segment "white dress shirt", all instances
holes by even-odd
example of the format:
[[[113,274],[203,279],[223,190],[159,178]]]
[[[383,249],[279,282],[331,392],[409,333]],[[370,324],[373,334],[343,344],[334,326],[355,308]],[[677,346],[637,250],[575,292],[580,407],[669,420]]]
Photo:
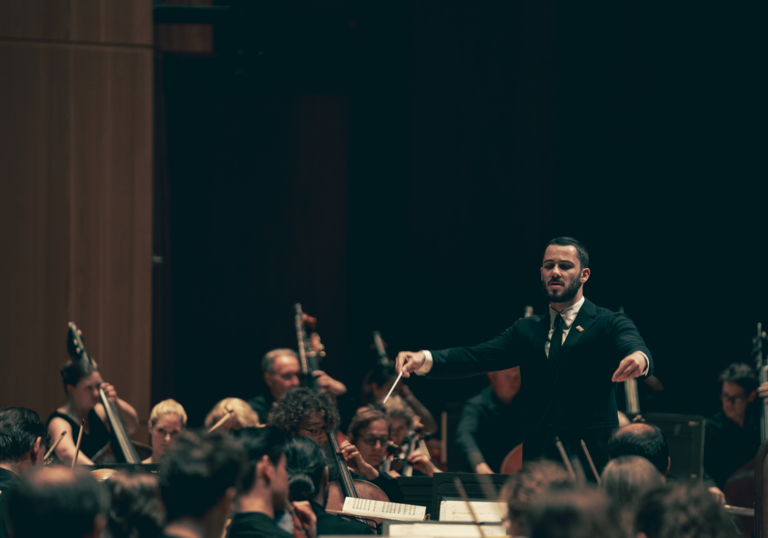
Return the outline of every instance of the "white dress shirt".
[[[585,297],[583,295],[580,300],[559,313],[563,320],[563,332],[561,345],[565,342],[571,327],[585,301]],[[547,357],[548,357],[551,339],[554,331],[554,322],[558,312],[550,306],[550,328],[544,350]],[[426,358],[424,363],[419,370],[415,371],[417,375],[425,375],[431,370],[433,362],[432,356],[430,350],[422,350]],[[641,375],[646,375],[649,368],[649,360],[645,353],[639,351],[645,359],[646,365]]]

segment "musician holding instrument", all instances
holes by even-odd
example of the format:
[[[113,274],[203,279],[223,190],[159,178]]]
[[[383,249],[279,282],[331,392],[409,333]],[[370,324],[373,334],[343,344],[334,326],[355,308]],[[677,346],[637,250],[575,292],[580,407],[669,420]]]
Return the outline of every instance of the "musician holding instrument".
[[[599,472],[607,462],[607,440],[612,430],[618,426],[615,383],[651,373],[653,365],[650,352],[632,321],[625,315],[600,308],[584,298],[583,289],[591,274],[587,249],[574,238],[560,237],[550,241],[546,247],[540,271],[541,286],[551,306],[547,315],[522,318],[496,338],[480,345],[436,351],[401,352],[397,358],[397,368],[406,378],[415,373],[436,378],[454,378],[480,374],[519,366],[525,389],[525,412],[523,422],[523,460],[530,460],[542,457],[560,460],[555,437],[561,440],[567,451],[584,459],[581,464],[588,469],[589,463],[583,455],[581,440],[585,441]]]
[[[64,464],[71,464],[75,456],[77,439],[82,421],[86,420],[77,464],[93,465],[92,457],[101,451],[110,441],[110,428],[105,409],[100,399],[99,390],[103,390],[108,401],[115,405],[129,435],[135,432],[139,425],[139,419],[136,411],[130,404],[119,398],[114,386],[104,382],[95,364],[82,360],[71,360],[65,364],[61,371],[62,380],[68,401],[49,416],[47,423],[48,432],[54,441],[65,434],[55,451],[56,458]]]
[[[312,440],[301,436],[289,438],[285,447],[286,466],[290,496],[291,501],[308,501],[317,518],[317,535],[357,535],[374,534],[373,527],[360,522],[348,520],[326,511],[330,488],[329,469],[323,452],[319,445]]]
[[[259,416],[262,422],[266,422],[268,416],[276,403],[288,390],[301,384],[302,376],[299,360],[296,352],[290,349],[274,349],[264,355],[261,362],[262,375],[269,389],[269,393],[257,396],[247,402]],[[329,376],[321,370],[315,370],[312,374],[320,390],[336,396],[344,395],[347,391],[346,385]]]
[[[509,452],[522,442],[523,414],[523,404],[520,398],[515,398],[519,391],[521,384],[519,367],[487,373],[490,384],[477,395],[466,401],[456,431],[456,442],[473,471],[477,473],[490,474],[500,471],[502,463]]]
[[[149,430],[153,451],[151,457],[141,462],[145,464],[158,464],[172,442],[186,429],[187,415],[184,409],[179,403],[172,399],[167,399],[154,406],[150,414],[149,423]]]

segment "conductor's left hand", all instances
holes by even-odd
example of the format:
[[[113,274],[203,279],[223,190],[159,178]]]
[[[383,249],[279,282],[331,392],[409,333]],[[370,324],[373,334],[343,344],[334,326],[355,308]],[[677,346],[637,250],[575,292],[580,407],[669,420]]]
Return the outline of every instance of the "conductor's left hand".
[[[612,382],[621,382],[641,376],[647,365],[645,356],[640,352],[634,352],[622,360],[618,368],[614,373],[612,377]]]

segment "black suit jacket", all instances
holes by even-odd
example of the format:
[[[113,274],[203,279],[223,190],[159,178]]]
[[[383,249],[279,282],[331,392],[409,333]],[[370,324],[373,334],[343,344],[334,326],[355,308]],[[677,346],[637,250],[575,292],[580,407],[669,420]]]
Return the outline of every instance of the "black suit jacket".
[[[522,386],[517,398],[522,396],[524,405],[523,459],[530,460],[544,456],[558,459],[553,440],[556,434],[572,454],[582,455],[580,440],[584,439],[598,468],[602,469],[608,459],[607,442],[611,432],[618,425],[615,386],[611,378],[621,360],[635,351],[642,351],[649,357],[649,375],[654,369],[651,354],[634,324],[626,315],[612,312],[585,300],[560,350],[559,368],[553,368],[544,352],[550,327],[550,313],[521,319],[497,337],[480,345],[431,352],[434,362],[428,377],[445,378],[470,376],[520,366]]]

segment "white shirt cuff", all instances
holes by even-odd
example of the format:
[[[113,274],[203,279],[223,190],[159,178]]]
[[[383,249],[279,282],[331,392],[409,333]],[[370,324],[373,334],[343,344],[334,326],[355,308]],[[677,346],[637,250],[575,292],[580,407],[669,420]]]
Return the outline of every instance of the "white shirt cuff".
[[[422,350],[421,352],[425,354],[425,361],[419,370],[415,371],[417,375],[425,375],[431,370],[433,363],[433,358],[431,352],[428,350]]]
[[[646,354],[641,351],[637,351],[645,358],[646,364],[646,365],[641,375],[645,376],[646,375],[648,374],[649,370],[650,363],[648,358]]]

